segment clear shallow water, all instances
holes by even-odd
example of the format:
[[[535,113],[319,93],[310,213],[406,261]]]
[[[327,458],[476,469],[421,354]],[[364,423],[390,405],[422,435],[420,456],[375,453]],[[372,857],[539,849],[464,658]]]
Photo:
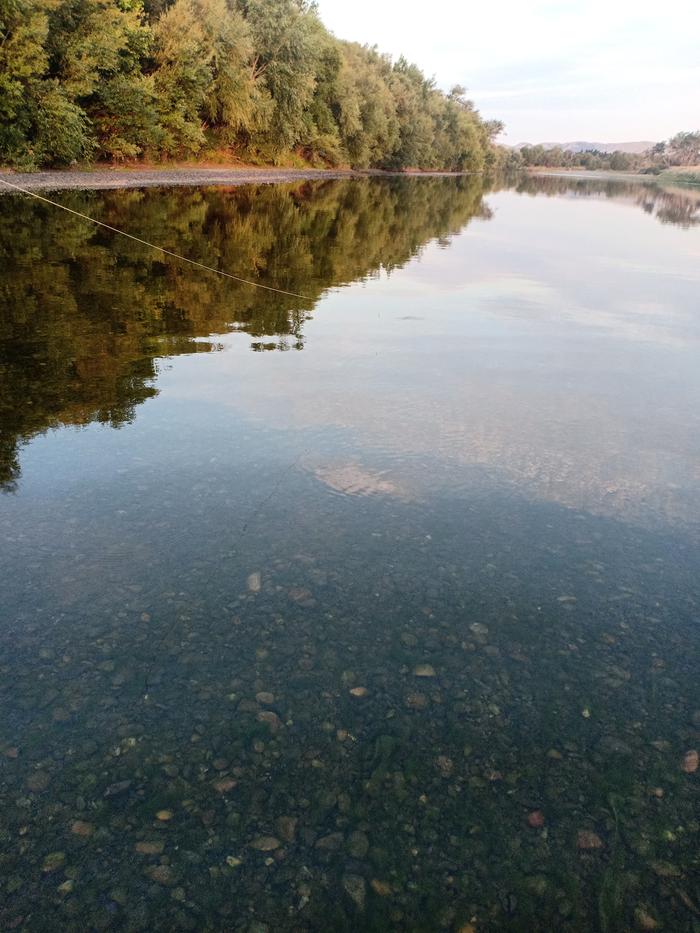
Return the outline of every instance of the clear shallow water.
[[[687,754],[700,745],[698,670],[700,479],[700,213],[697,196],[639,185],[544,178],[486,191],[480,181],[420,178],[231,189],[59,193],[60,201],[200,261],[307,295],[310,301],[282,298],[201,273],[22,197],[0,200],[0,481],[0,587],[0,753],[0,924],[4,930],[563,930],[700,929],[698,777]]]

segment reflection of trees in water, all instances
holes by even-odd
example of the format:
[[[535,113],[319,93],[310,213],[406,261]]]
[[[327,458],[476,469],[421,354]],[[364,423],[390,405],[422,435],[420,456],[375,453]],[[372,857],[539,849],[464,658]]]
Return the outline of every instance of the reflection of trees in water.
[[[527,175],[519,179],[516,189],[520,193],[549,196],[570,196],[580,198],[604,198],[634,204],[664,224],[672,224],[687,228],[700,224],[700,192],[665,189],[652,181],[626,181],[622,179],[592,179],[561,176]]]
[[[61,203],[199,262],[310,297],[305,301],[238,284],[163,255],[50,207],[22,197],[3,196],[0,220],[0,254],[4,274],[0,286],[0,485],[10,489],[19,475],[17,445],[52,426],[98,421],[116,426],[130,422],[139,403],[156,394],[157,359],[179,354],[211,351],[210,335],[237,328],[253,336],[253,350],[303,348],[303,324],[323,290],[403,265],[430,239],[456,233],[474,216],[487,217],[481,180],[427,178],[341,181],[226,189],[159,189],[61,193]]]

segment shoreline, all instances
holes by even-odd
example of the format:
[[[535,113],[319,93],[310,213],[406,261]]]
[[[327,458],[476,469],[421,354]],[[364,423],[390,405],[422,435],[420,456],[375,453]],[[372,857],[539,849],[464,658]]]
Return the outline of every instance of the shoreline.
[[[449,172],[389,172],[374,170],[329,169],[263,168],[239,167],[233,168],[191,168],[187,167],[157,168],[134,167],[79,170],[58,170],[24,173],[0,170],[0,179],[28,190],[101,190],[168,186],[237,186],[255,184],[274,184],[349,178],[384,177],[461,177],[475,173]],[[0,184],[0,192],[11,193],[13,189]]]
[[[594,180],[627,180],[653,182],[657,180],[658,176],[648,175],[632,172],[617,172],[610,170],[587,170],[579,168],[546,168],[537,166],[525,168],[526,174],[533,176],[559,177]]]
[[[101,190],[166,186],[243,185],[247,184],[276,183],[350,177],[359,177],[359,173],[347,170],[244,168],[193,168],[185,167],[163,168],[113,168],[78,170],[55,170],[27,173],[0,171],[0,179],[29,190],[66,190],[70,189]],[[11,192],[11,188],[0,185],[0,189]]]
[[[555,168],[529,167],[525,169],[527,175],[534,177],[558,177],[589,180],[618,180],[644,182],[665,187],[672,186],[692,187],[700,185],[700,171],[692,168],[688,171],[680,170],[667,170],[655,175],[630,172],[617,172],[610,170],[586,170],[578,168]]]

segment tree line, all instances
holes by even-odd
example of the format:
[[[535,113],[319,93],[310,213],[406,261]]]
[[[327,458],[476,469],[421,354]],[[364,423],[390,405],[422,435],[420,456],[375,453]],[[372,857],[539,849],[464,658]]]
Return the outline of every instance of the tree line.
[[[397,169],[406,168],[477,171],[496,164],[502,155],[493,142],[503,125],[483,120],[460,86],[445,94],[418,67],[401,58],[395,62],[374,47],[338,40],[323,26],[314,3],[303,0],[0,0],[0,163],[27,169],[95,160],[192,159],[214,153],[260,163],[292,162]]]
[[[524,146],[512,151],[508,160],[511,168],[543,167],[580,168],[591,170],[633,171],[654,174],[670,168],[700,165],[700,131],[693,132],[680,132],[667,141],[658,142],[646,152],[637,154],[620,151],[604,152],[594,149],[575,152],[560,147]]]

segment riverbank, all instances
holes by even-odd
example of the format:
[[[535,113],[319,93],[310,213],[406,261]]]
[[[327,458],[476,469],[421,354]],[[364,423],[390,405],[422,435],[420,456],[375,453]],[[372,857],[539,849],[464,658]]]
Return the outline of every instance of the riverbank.
[[[0,180],[30,190],[90,189],[97,190],[162,186],[186,186],[268,184],[345,178],[378,177],[405,175],[425,177],[442,176],[453,177],[472,173],[428,172],[385,172],[374,170],[349,170],[237,167],[232,168],[210,167],[176,167],[162,168],[121,167],[92,170],[59,170],[30,173],[18,173],[0,170]],[[0,185],[0,190],[11,190]]]
[[[659,181],[665,184],[692,185],[700,185],[700,166],[691,166],[686,168],[680,167],[664,171],[657,177]]]
[[[531,175],[579,179],[640,181],[641,182],[661,184],[665,186],[672,185],[700,185],[700,167],[690,167],[686,169],[676,168],[669,169],[658,174],[644,174],[637,172],[625,172],[605,170],[592,170],[557,168],[530,167],[525,170]]]
[[[88,189],[96,190],[169,186],[236,185],[291,182],[348,177],[353,177],[360,174],[349,170],[245,168],[193,168],[189,167],[149,168],[108,168],[93,170],[59,170],[30,173],[16,173],[8,171],[0,171],[0,180],[30,190]]]
[[[548,168],[536,166],[525,169],[528,175],[593,180],[626,180],[648,182],[653,182],[657,180],[657,176],[643,175],[639,173],[605,170],[587,170],[579,168]]]

